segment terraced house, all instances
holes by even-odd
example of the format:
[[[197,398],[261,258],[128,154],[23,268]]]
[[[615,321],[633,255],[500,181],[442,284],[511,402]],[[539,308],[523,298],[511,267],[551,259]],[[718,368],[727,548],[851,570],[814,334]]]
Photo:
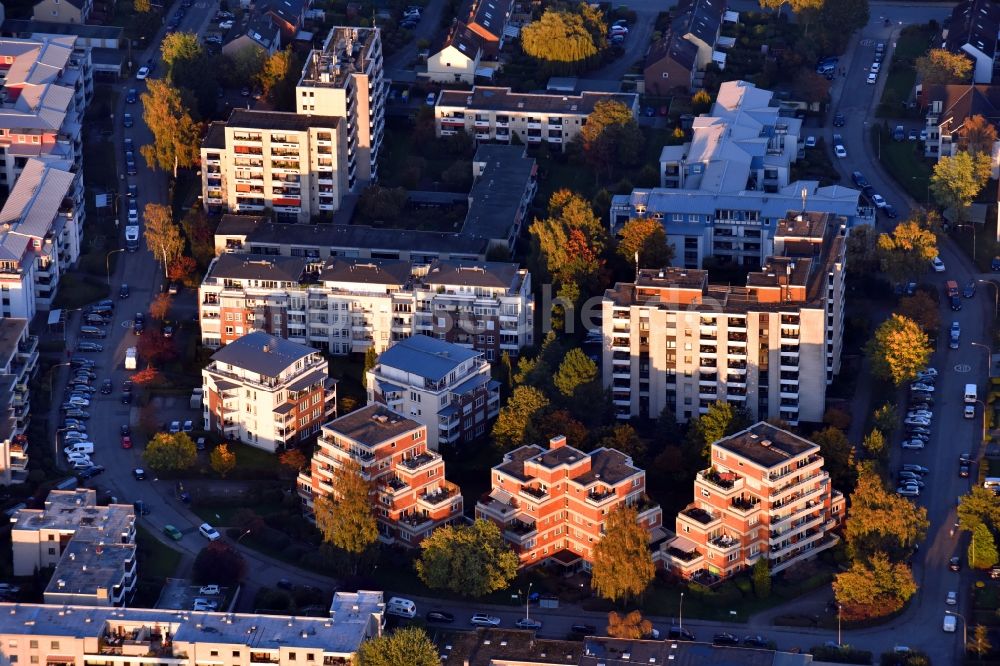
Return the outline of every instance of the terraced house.
[[[336,496],[337,489],[334,483],[334,471],[351,460],[360,466],[363,477],[372,484],[372,494],[381,542],[412,548],[439,526],[462,520],[463,500],[459,487],[445,478],[445,465],[442,456],[427,449],[427,427],[383,405],[371,404],[324,425],[311,464],[311,471],[299,474],[297,485],[306,513],[311,515],[316,497]]]
[[[630,457],[614,449],[600,448],[587,454],[570,446],[563,435],[550,439],[547,448],[537,445],[527,445],[505,454],[503,461],[491,469],[491,492],[482,497],[476,506],[475,517],[492,520],[499,525],[505,539],[518,554],[523,567],[545,563],[556,564],[568,570],[589,570],[593,557],[593,549],[604,533],[604,524],[609,514],[621,505],[636,507],[639,523],[647,531],[651,549],[667,536],[662,527],[662,511],[645,494],[645,472],[634,465]]]
[[[676,536],[663,544],[661,550],[665,564],[684,577],[710,584],[752,566],[761,557],[767,557],[771,573],[777,573],[796,565],[837,544],[840,539],[832,532],[844,518],[845,500],[842,493],[833,489],[818,445],[764,421],[711,444],[711,466],[697,473],[694,483],[694,501],[676,516]]]

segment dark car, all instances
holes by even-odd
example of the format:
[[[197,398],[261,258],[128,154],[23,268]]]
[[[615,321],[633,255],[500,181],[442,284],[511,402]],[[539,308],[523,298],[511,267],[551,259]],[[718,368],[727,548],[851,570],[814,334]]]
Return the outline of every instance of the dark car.
[[[976,291],[976,280],[972,279],[967,283],[963,289],[962,295],[966,298],[974,298]]]
[[[162,334],[164,338],[168,338],[168,339],[172,337],[174,332],[173,326],[165,325],[162,330]]]
[[[571,627],[571,632],[573,633],[585,635],[596,635],[597,631],[596,626],[588,624],[573,624]]]
[[[293,585],[291,581],[285,578],[277,580],[276,586],[280,589],[289,590],[293,590]]]
[[[845,117],[843,113],[836,113],[833,119],[833,123],[834,127],[843,127],[845,124]]]
[[[962,302],[959,296],[955,295],[950,297],[950,306],[953,311],[960,311],[962,308]]]
[[[995,272],[1000,272],[1000,256],[996,256],[991,261],[991,270]]]
[[[121,405],[130,405],[132,401],[132,392],[124,392],[121,397]]]
[[[122,299],[128,298],[130,293],[129,287],[127,283],[123,283],[120,288],[119,297]]]
[[[671,626],[668,632],[668,640],[681,640],[694,642],[696,639],[695,635],[691,632],[679,626]]]
[[[961,560],[959,556],[954,556],[949,559],[948,568],[952,571],[957,572],[961,570]]]
[[[454,615],[445,611],[433,610],[426,613],[426,619],[428,622],[439,623],[454,623]]]
[[[743,644],[748,647],[768,649],[772,643],[760,635],[751,635],[745,637],[743,640]]]
[[[100,390],[102,394],[106,395],[110,395],[112,393],[113,389],[112,381],[109,379],[107,379],[103,382]]]
[[[863,188],[868,187],[869,183],[862,173],[859,171],[854,171],[851,176],[853,181],[856,186]]]
[[[134,104],[137,102],[138,96],[137,90],[134,88],[132,88],[127,91],[126,98],[126,104]]]
[[[133,329],[136,335],[140,335],[144,327],[145,318],[143,313],[136,313],[133,322]]]
[[[135,468],[133,471],[133,475],[136,480],[145,480],[146,477],[144,469],[140,468]]]
[[[130,152],[134,151],[134,140],[130,137],[125,137],[123,141],[123,149],[126,154]],[[132,187],[135,187],[130,185],[130,193]]]
[[[896,219],[898,216],[898,212],[893,205],[887,204],[882,210],[885,215],[890,219]]]
[[[722,646],[740,646],[740,641],[738,637],[728,632],[713,635],[713,645]]]
[[[105,471],[105,467],[99,465],[95,465],[77,472],[78,478],[82,480],[90,479],[104,472]]]
[[[129,128],[133,127],[134,123],[131,113],[124,113],[123,116],[123,125],[125,128]]]
[[[120,427],[120,436],[130,436],[131,433],[130,426],[126,424],[122,424]]]
[[[970,475],[970,465],[967,463],[961,463],[959,469],[959,474],[960,478],[968,478]]]
[[[147,504],[142,500],[136,500],[133,504],[135,514],[138,516],[148,515],[150,511]]]
[[[127,190],[127,196],[133,199],[137,197],[137,185],[133,184],[129,184]]]

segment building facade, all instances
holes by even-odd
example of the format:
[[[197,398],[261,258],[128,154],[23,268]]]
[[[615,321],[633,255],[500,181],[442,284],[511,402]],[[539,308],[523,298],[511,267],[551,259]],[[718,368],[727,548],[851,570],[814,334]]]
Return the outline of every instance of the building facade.
[[[315,617],[206,612],[190,613],[171,609],[105,608],[82,605],[0,604],[0,639],[6,648],[0,663],[6,665],[24,663],[144,663],[147,659],[179,666],[191,666],[224,657],[231,666],[249,666],[254,663],[269,663],[284,666],[312,663],[328,666],[351,666],[361,642],[382,635],[385,607],[381,592],[362,591],[357,593],[335,593],[329,617]]]
[[[29,382],[36,372],[38,359],[38,337],[29,334],[28,319],[0,318],[0,485],[20,484],[28,479],[29,443],[27,431],[31,416],[31,410]]]
[[[709,284],[707,271],[676,268],[639,270],[637,283],[619,283],[604,294],[602,327],[604,351],[603,381],[610,391],[618,418],[657,418],[665,409],[683,423],[706,412],[711,403],[722,400],[745,406],[757,419],[781,419],[791,424],[821,421],[825,410],[825,391],[839,370],[844,321],[846,224],[835,217],[797,214],[781,223],[775,233],[775,253],[759,272],[749,273],[746,287]]]
[[[228,439],[241,441],[251,446],[273,452],[279,452],[317,433],[321,425],[336,415],[336,382],[328,376],[328,362],[315,349],[258,331],[247,332],[215,353],[202,372],[204,421],[205,430],[217,433]]]
[[[941,47],[955,54],[963,54],[973,61],[973,84],[988,84],[997,80],[997,71],[998,39],[1000,39],[1000,7],[990,0],[963,0],[954,6],[941,38],[942,42]]]
[[[606,100],[620,101],[637,117],[639,108],[639,95],[631,93],[584,92],[578,95],[523,93],[513,93],[510,88],[474,86],[471,91],[442,90],[435,103],[436,133],[438,137],[454,135],[463,130],[478,141],[492,141],[509,144],[514,134],[525,144],[545,142],[563,148],[576,137],[597,103]]]
[[[0,312],[3,316],[30,319],[39,311],[49,310],[56,295],[62,276],[79,258],[83,224],[85,219],[84,190],[80,171],[70,171],[71,165],[60,160],[33,158],[26,162],[10,194],[0,211]]]
[[[57,23],[82,24],[87,22],[93,9],[93,0],[41,0],[33,6],[33,19]]]
[[[772,576],[838,544],[839,538],[832,533],[845,516],[845,500],[843,494],[833,489],[818,445],[764,421],[711,444],[711,466],[699,472],[694,481],[694,501],[676,516],[676,536],[662,545],[663,560],[672,569],[684,577],[710,582],[731,576],[753,565],[761,557],[766,557]]]
[[[684,0],[674,9],[674,19],[662,39],[651,47],[645,61],[643,74],[646,94],[664,96],[679,88],[685,91],[700,86],[704,70],[714,62],[724,68],[725,60],[715,50],[726,9],[725,0]]]
[[[512,263],[436,261],[427,266],[399,260],[354,259],[333,257],[325,261],[304,257],[263,256],[226,253],[213,260],[199,290],[199,312],[203,345],[217,347],[256,329],[337,355],[363,352],[372,347],[380,354],[393,343],[419,333],[482,351],[487,361],[498,360],[505,353],[516,357],[521,347],[533,344],[534,306],[529,273]]]
[[[491,379],[491,368],[481,352],[421,334],[396,342],[380,355],[376,366],[366,374],[368,402],[383,403],[427,427],[428,447],[436,452],[443,445],[467,443],[483,435],[498,414],[500,400],[499,383]]]
[[[382,405],[371,404],[324,425],[309,473],[299,473],[298,490],[307,514],[311,515],[316,497],[336,496],[335,471],[351,461],[359,466],[363,477],[372,484],[372,497],[379,529],[379,538],[383,543],[414,547],[439,526],[462,521],[463,500],[459,487],[446,480],[444,461],[440,455],[427,449],[427,427]]]
[[[333,27],[322,47],[310,52],[296,88],[296,112],[300,114],[318,114],[342,118],[345,126],[347,189],[357,192],[370,182],[377,181],[377,163],[384,136],[385,109],[388,87],[383,76],[383,54],[379,28]]]
[[[665,538],[660,507],[649,500],[645,493],[645,472],[634,465],[630,457],[614,449],[602,448],[586,453],[569,446],[564,435],[551,439],[547,448],[528,444],[506,454],[503,461],[491,470],[491,492],[476,504],[476,517],[490,520],[498,524],[505,539],[518,554],[523,566],[531,566],[551,561],[568,568],[578,567],[588,570],[593,559],[593,548],[603,535],[605,520],[612,511],[625,504],[638,510],[638,523],[647,530],[651,547]]]
[[[203,191],[209,210],[241,212],[260,212],[270,207],[276,220],[284,222],[307,222],[314,217],[335,212],[347,190],[346,137],[341,128],[341,119],[337,117],[234,109],[228,121],[212,123],[201,147]]]

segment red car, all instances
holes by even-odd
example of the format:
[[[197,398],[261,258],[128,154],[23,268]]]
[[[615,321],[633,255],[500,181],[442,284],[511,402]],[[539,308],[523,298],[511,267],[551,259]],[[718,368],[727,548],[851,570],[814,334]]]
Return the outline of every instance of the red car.
[[[132,448],[132,441],[130,436],[121,436],[121,445],[123,449],[128,449]]]

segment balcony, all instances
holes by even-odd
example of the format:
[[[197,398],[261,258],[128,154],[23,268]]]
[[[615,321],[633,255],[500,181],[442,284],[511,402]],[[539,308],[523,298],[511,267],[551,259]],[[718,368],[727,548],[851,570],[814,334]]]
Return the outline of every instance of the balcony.
[[[737,511],[746,513],[756,510],[760,505],[760,500],[756,498],[734,497],[730,502],[731,508]]]
[[[703,509],[696,507],[689,507],[681,510],[680,514],[702,525],[707,526],[713,523],[722,520],[720,516],[714,515]]]
[[[536,500],[541,500],[549,496],[549,492],[539,487],[525,486],[520,487],[520,492]]]
[[[399,519],[399,524],[406,527],[411,531],[416,531],[432,523],[433,521],[428,515],[414,513],[403,514]]]
[[[599,490],[593,489],[587,493],[587,501],[593,504],[600,505],[618,496],[613,489],[608,488]]]
[[[738,474],[731,472],[720,472],[714,469],[703,470],[696,475],[698,479],[719,489],[727,493],[736,490],[738,485],[740,489],[743,487],[742,479]]]
[[[414,472],[423,467],[437,462],[441,457],[435,453],[425,452],[418,455],[407,458],[399,462],[399,466],[401,466],[412,472]]]
[[[446,482],[439,487],[431,491],[426,492],[419,497],[419,501],[434,508],[444,503],[450,499],[458,495],[458,486],[450,482]]]
[[[519,519],[515,519],[504,525],[504,531],[510,533],[520,540],[527,536],[535,533],[537,528],[534,521],[528,522],[527,520]]]
[[[669,547],[665,549],[666,555],[674,560],[684,564],[689,564],[703,557],[701,553],[696,550],[688,551],[673,547]]]
[[[722,535],[712,538],[707,541],[708,545],[722,551],[727,551],[735,548],[739,548],[740,544],[740,540],[738,538],[728,535]]]

